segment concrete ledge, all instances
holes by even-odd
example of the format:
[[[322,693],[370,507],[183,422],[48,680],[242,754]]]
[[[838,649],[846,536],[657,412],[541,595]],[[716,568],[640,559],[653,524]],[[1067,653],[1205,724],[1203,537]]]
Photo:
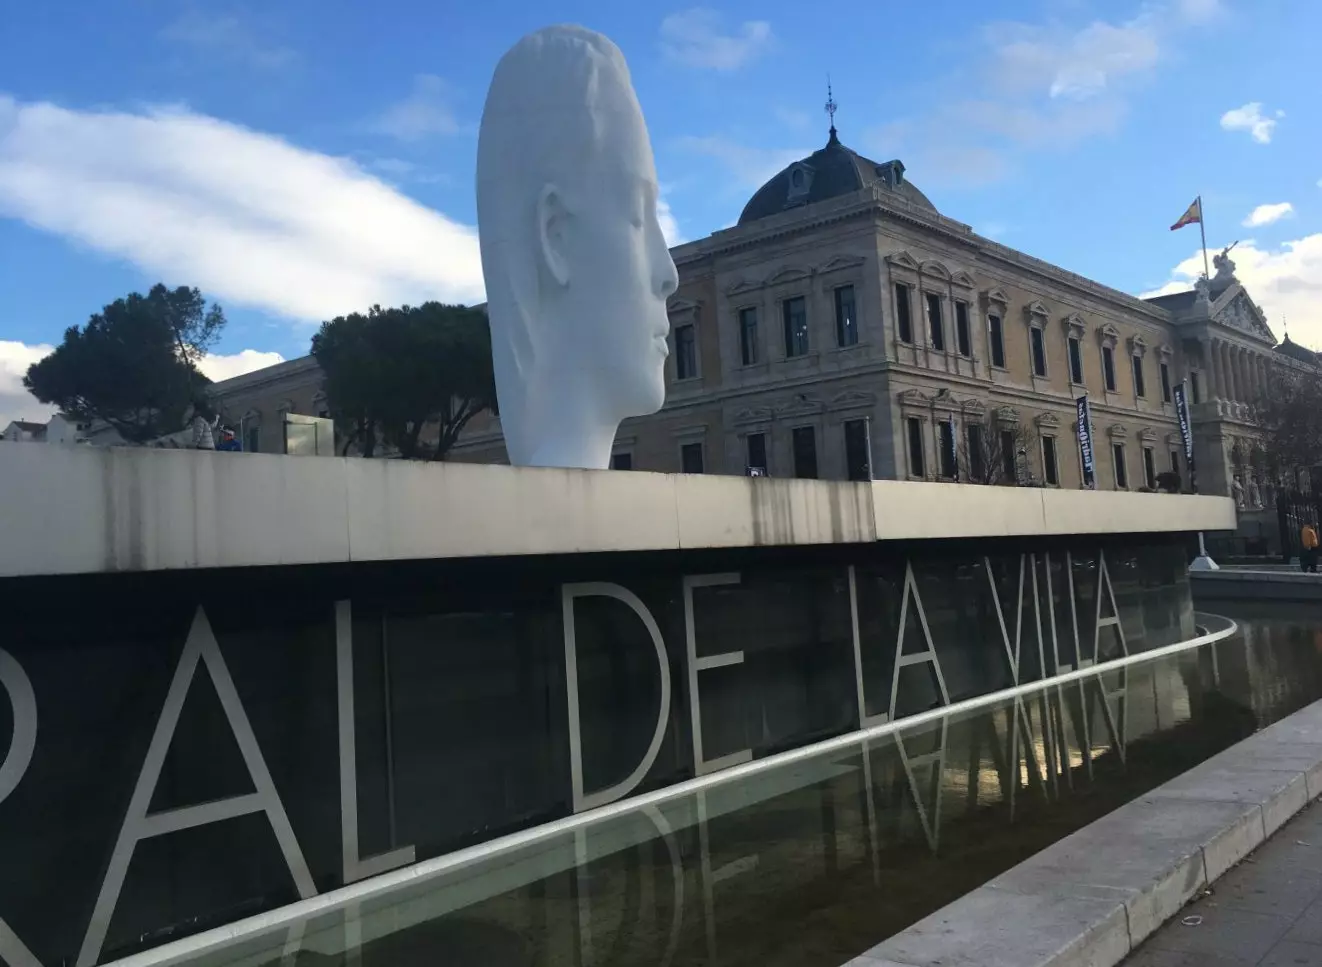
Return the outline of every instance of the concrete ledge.
[[[1052,967],[1107,967],[1117,964],[1200,891],[1249,854],[1312,799],[1322,795],[1322,702],[1316,702],[1069,836],[852,961],[849,967]]]
[[[0,443],[0,577],[10,576],[595,552],[866,543],[883,540],[1176,532],[1234,528],[1234,504],[1225,498],[966,486],[886,481],[848,482],[554,469],[193,451]]]
[[[1308,602],[1322,602],[1322,574],[1310,574],[1287,570],[1257,570],[1234,568],[1227,568],[1216,571],[1190,571],[1190,579],[1194,592],[1221,598],[1246,598]]]

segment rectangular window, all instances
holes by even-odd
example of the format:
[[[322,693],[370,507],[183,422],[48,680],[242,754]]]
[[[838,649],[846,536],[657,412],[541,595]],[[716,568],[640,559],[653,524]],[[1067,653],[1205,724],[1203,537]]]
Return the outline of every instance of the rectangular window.
[[[1180,472],[1180,451],[1173,448],[1170,452],[1170,471],[1178,475]]]
[[[988,322],[990,346],[991,366],[1004,369],[1006,365],[1003,328],[1001,317],[993,314],[988,316]]]
[[[969,477],[973,482],[981,483],[986,481],[986,456],[984,452],[984,431],[982,425],[975,423],[969,423],[966,428],[966,435],[968,455]]]
[[[945,346],[940,296],[935,294],[926,294],[926,308],[931,345],[934,349],[944,351]]]
[[[906,343],[913,343],[913,337],[910,295],[909,286],[901,283],[895,283],[895,294],[897,318],[897,336],[900,341]]]
[[[841,347],[855,346],[858,342],[858,337],[854,289],[852,285],[840,286],[834,290],[837,345]]]
[[[1071,336],[1068,342],[1068,348],[1071,384],[1082,386],[1084,382],[1081,340],[1077,337]]]
[[[852,420],[843,423],[847,473],[848,479],[858,481],[872,479],[870,460],[868,430],[869,425],[867,420]]]
[[[1005,482],[1014,483],[1018,478],[1018,460],[1015,435],[1013,431],[1005,430],[1000,433],[1000,440],[1002,472]]]
[[[925,477],[924,447],[922,421],[917,418],[907,418],[907,425],[909,468],[911,477]]]
[[[748,468],[759,470],[765,473],[768,469],[765,434],[756,433],[746,436],[746,459]]]
[[[940,475],[944,478],[955,478],[957,474],[957,460],[955,448],[955,430],[953,422],[946,420],[938,422],[939,458]]]
[[[1146,389],[1142,357],[1135,355],[1131,357],[1132,361],[1133,379],[1135,396],[1139,398],[1144,398],[1146,394]]]
[[[1042,451],[1044,479],[1047,484],[1053,486],[1059,486],[1059,477],[1056,444],[1055,437],[1045,436],[1042,439]]]
[[[740,333],[740,343],[742,364],[746,366],[756,364],[759,358],[758,345],[758,311],[756,307],[746,307],[739,310],[738,316]]]
[[[956,332],[958,353],[964,357],[971,357],[972,353],[969,314],[969,308],[966,302],[955,302]]]
[[[682,472],[688,474],[704,474],[704,461],[703,444],[699,442],[685,444],[681,445],[681,458]]]
[[[1046,378],[1047,374],[1047,363],[1044,333],[1041,328],[1035,326],[1030,329],[1031,349],[1033,370],[1034,376]]]
[[[795,477],[803,479],[816,479],[818,475],[815,431],[814,427],[799,427],[792,430],[792,440]]]
[[[1115,481],[1118,489],[1128,489],[1127,468],[1125,458],[1125,446],[1121,443],[1116,443],[1112,445]]]
[[[804,356],[809,351],[808,326],[805,298],[801,296],[785,300],[782,305],[785,351],[786,357]]]
[[[1162,397],[1162,401],[1166,403],[1172,402],[1172,390],[1169,365],[1163,361],[1160,365],[1160,376]]]
[[[697,355],[695,327],[691,324],[677,326],[674,331],[674,337],[676,352],[676,375],[679,380],[694,379],[697,375]]]
[[[243,440],[242,444],[244,452],[260,452],[260,424],[253,423],[246,426],[243,430]]]
[[[620,452],[612,454],[611,461],[611,468],[617,470],[632,470],[632,454],[628,452]]]
[[[1191,402],[1196,404],[1201,402],[1201,396],[1199,379],[1199,375],[1197,371],[1190,371],[1190,380]]]
[[[1116,377],[1114,363],[1114,352],[1112,348],[1105,345],[1102,349],[1102,362],[1104,381],[1104,385],[1107,391],[1116,391]]]
[[[1145,486],[1149,489],[1156,489],[1156,482],[1155,456],[1153,448],[1144,446],[1142,450]]]

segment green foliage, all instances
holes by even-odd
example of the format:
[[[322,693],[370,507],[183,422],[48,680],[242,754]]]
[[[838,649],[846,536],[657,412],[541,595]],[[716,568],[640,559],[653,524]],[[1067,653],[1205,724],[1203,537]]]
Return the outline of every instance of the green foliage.
[[[429,301],[421,306],[384,309],[374,305],[366,314],[356,313],[324,323],[312,343],[312,351],[324,373],[331,416],[346,434],[345,450],[356,442],[364,456],[372,456],[378,438],[407,459],[444,459],[466,424],[485,408],[495,410],[495,391],[488,321],[484,310]],[[439,428],[435,442],[422,436],[428,424]]]
[[[182,428],[189,406],[201,398],[208,381],[196,367],[226,324],[222,308],[213,304],[208,308],[199,291],[185,287],[170,290],[159,283],[145,296],[135,292],[106,306],[81,328],[74,326],[66,330],[63,341],[52,354],[29,367],[23,383],[34,396],[81,420],[102,419],[114,427],[126,441],[141,443]]]
[[[1254,404],[1254,416],[1259,428],[1268,471],[1276,478],[1296,482],[1300,472],[1322,464],[1322,373],[1315,368],[1281,363],[1271,368],[1266,391]]]

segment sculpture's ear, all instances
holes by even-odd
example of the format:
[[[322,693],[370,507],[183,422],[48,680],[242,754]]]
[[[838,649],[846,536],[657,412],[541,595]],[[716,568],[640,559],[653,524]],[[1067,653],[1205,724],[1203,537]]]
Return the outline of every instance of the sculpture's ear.
[[[567,229],[569,213],[565,205],[563,195],[554,184],[546,184],[539,195],[537,209],[537,222],[541,259],[551,277],[562,286],[569,283],[569,265],[567,257]]]

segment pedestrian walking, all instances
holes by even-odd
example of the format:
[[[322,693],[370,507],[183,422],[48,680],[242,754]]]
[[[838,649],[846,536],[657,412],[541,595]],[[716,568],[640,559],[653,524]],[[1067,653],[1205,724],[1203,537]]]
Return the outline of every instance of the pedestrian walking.
[[[1319,553],[1319,539],[1317,531],[1311,524],[1305,524],[1301,531],[1301,545],[1300,562],[1301,570],[1305,573],[1317,573],[1317,565]]]

